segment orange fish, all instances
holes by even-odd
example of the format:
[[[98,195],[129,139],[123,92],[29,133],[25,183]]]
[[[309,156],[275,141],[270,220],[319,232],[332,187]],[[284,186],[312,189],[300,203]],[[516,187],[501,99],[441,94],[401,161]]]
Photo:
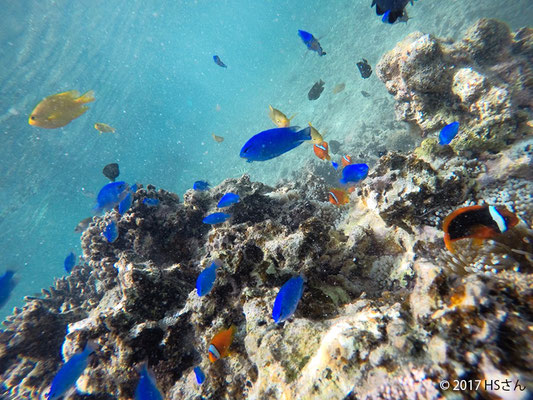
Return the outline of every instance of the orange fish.
[[[342,189],[330,189],[329,193],[329,199],[330,203],[331,203],[338,206],[346,204],[349,202],[349,197],[348,192]]]
[[[474,244],[480,245],[486,239],[492,239],[505,232],[510,228],[518,224],[519,220],[517,216],[501,206],[475,205],[460,208],[454,211],[446,217],[443,223],[444,238],[445,246],[452,253],[456,252],[453,245],[455,241],[467,238],[474,238]]]
[[[322,143],[313,145],[315,155],[322,160],[331,160],[331,158],[329,155],[327,142],[323,141]]]
[[[228,350],[232,342],[235,331],[235,326],[232,325],[229,329],[221,331],[214,336],[211,341],[208,351],[209,360],[213,363],[219,359],[224,357],[228,354]]]
[[[50,129],[62,127],[68,124],[74,119],[79,117],[89,109],[85,104],[95,100],[93,90],[89,91],[82,95],[78,91],[74,90],[49,96],[45,98],[35,107],[30,116],[28,122],[30,125]]]
[[[344,155],[341,160],[342,166],[344,167],[351,164],[351,157],[348,155]]]

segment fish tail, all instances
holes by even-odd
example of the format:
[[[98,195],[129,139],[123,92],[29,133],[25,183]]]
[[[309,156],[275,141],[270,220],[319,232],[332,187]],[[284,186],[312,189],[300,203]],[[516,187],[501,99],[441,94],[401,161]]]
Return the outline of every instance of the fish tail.
[[[291,121],[297,114],[297,113],[293,115],[289,118],[288,117],[288,121]]]
[[[297,132],[297,133],[299,140],[311,140],[311,127],[307,127],[303,129]]]
[[[86,103],[93,102],[95,99],[93,90],[90,90],[78,98],[77,97],[76,102],[81,103]]]
[[[327,160],[330,161],[331,161],[331,156],[328,154],[326,157]]]

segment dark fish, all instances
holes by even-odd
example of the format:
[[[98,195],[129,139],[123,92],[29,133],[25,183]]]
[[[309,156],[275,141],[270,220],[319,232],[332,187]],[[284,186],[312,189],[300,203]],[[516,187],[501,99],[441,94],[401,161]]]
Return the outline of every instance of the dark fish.
[[[367,98],[371,97],[371,94],[363,90],[362,89],[361,94],[364,95],[362,96]]]
[[[330,140],[329,143],[329,148],[332,154],[336,154],[340,152],[341,144],[339,141],[334,140]]]
[[[218,65],[224,68],[227,68],[227,66],[223,63],[218,55],[214,55],[213,58],[214,62]]]
[[[119,169],[119,165],[116,163],[112,163],[107,165],[103,168],[103,169],[102,173],[109,179],[113,182],[115,182],[115,180],[119,175],[120,174]]]
[[[386,18],[383,18],[383,22],[386,22],[391,24],[395,23],[398,18],[404,17],[405,13],[405,8],[410,1],[412,4],[412,0],[373,0],[371,6],[372,7],[376,4],[376,14],[380,16],[386,14]]]
[[[298,30],[298,34],[302,40],[309,50],[314,51],[316,51],[319,55],[320,56],[326,55],[326,54],[323,50],[319,42],[313,35],[308,32],[302,30]]]
[[[362,78],[364,78],[365,79],[370,77],[372,73],[372,69],[367,60],[365,59],[364,59],[356,64],[361,74]]]
[[[77,233],[81,233],[86,230],[89,225],[92,221],[92,217],[88,217],[80,221],[77,225],[74,230]]]
[[[308,99],[311,100],[315,100],[319,98],[324,89],[324,84],[326,83],[321,80],[318,82],[316,82],[310,90],[308,94]]]

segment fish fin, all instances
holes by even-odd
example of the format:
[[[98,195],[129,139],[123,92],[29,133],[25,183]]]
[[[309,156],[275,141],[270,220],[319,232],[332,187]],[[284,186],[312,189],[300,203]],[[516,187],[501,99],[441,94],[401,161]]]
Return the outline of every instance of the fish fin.
[[[297,113],[293,115],[289,118],[288,119],[289,123],[298,113]]]
[[[330,161],[331,161],[331,156],[328,154],[326,157],[327,160]]]
[[[67,97],[75,99],[79,97],[80,95],[79,91],[75,90],[70,90],[72,91],[68,91],[60,93],[54,96],[61,97]]]
[[[79,103],[86,103],[94,101],[95,99],[93,90],[90,90],[81,96],[76,99],[76,102]]]

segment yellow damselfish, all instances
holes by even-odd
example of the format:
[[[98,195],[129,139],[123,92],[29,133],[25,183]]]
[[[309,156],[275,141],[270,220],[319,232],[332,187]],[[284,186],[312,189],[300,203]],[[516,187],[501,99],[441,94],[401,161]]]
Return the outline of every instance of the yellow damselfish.
[[[290,126],[290,121],[294,118],[296,114],[289,118],[287,118],[285,114],[269,105],[269,116],[271,119],[279,128],[288,127]]]
[[[28,121],[30,125],[48,129],[52,129],[62,127],[66,125],[74,119],[80,116],[89,109],[85,104],[95,100],[93,90],[89,91],[81,96],[78,91],[74,90],[52,95],[45,98],[37,105],[31,114]]]
[[[95,123],[93,127],[101,133],[115,133],[115,128],[114,128],[107,124],[103,123]]]

